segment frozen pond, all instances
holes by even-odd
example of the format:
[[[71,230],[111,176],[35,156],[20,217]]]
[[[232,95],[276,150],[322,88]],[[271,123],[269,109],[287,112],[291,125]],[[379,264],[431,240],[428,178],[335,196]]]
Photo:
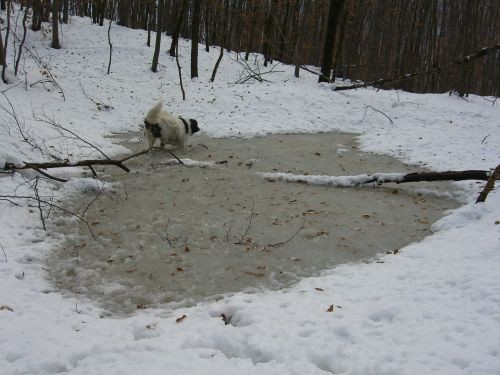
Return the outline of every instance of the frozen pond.
[[[105,191],[85,213],[98,239],[93,240],[87,229],[79,223],[68,224],[68,220],[57,220],[55,229],[69,235],[65,245],[54,252],[47,262],[49,277],[59,288],[94,299],[111,314],[121,314],[166,303],[189,304],[204,298],[217,298],[220,294],[260,288],[283,288],[306,276],[314,275],[337,264],[356,261],[372,261],[377,253],[392,252],[429,234],[431,224],[444,215],[443,211],[457,206],[457,202],[441,192],[452,191],[449,183],[406,184],[359,188],[329,188],[265,180],[255,173],[276,171],[300,174],[355,175],[363,173],[416,171],[392,158],[359,152],[353,135],[336,133],[309,135],[276,135],[249,139],[193,137],[181,158],[214,163],[210,165],[171,165],[171,156],[161,151],[143,156],[126,163],[134,171],[128,175],[116,168],[106,168],[99,171],[106,181],[115,183],[113,191]],[[91,193],[73,204],[81,212],[94,197]]]

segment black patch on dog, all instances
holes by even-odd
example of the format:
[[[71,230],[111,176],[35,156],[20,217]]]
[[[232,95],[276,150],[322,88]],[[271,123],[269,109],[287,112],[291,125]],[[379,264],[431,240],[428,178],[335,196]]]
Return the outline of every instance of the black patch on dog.
[[[159,126],[159,124],[153,124],[149,123],[146,119],[144,121],[146,130],[147,129],[150,129],[153,136],[153,137],[157,138],[161,138],[161,129]]]
[[[183,122],[186,134],[190,133],[189,132],[189,126],[186,120],[181,117],[178,118]]]
[[[190,119],[191,130],[192,134],[196,133],[196,132],[200,131],[200,130],[198,126],[198,122],[196,120],[192,119]]]

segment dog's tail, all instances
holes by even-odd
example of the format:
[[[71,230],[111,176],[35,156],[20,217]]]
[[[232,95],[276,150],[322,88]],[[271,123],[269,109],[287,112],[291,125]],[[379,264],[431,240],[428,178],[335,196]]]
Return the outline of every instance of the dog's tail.
[[[149,110],[146,116],[146,120],[150,123],[156,123],[161,111],[163,105],[163,101],[161,99],[156,105]]]

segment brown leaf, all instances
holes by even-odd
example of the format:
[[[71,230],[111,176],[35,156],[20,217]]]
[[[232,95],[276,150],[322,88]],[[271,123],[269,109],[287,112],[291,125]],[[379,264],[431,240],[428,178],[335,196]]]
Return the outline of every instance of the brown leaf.
[[[371,217],[370,216],[369,214],[363,214],[362,217],[363,218],[367,219]]]
[[[191,250],[189,246],[187,244],[184,249],[185,252],[190,252]]]
[[[324,291],[324,289],[317,287],[316,286],[315,290],[320,291]]]
[[[256,277],[264,277],[265,275],[264,273],[256,272],[252,272],[246,271],[245,274],[248,275]]]
[[[500,220],[498,220],[496,221],[495,222],[496,225],[500,225]]]
[[[332,306],[331,304],[327,310],[327,312],[333,312],[334,308],[334,307],[333,303]]]
[[[183,314],[185,315],[183,315],[179,318],[176,319],[176,323],[180,323],[181,322],[187,318],[187,315]]]
[[[2,310],[6,310],[11,312],[15,312],[14,311],[11,307],[5,305],[1,305],[0,307],[0,311]]]
[[[136,305],[137,309],[145,309],[148,307],[144,304],[138,304]]]
[[[329,232],[325,230],[321,229],[316,233],[319,236],[325,235],[329,235]]]
[[[307,211],[303,212],[302,216],[303,215],[308,215],[315,214],[319,214],[320,212],[313,209],[308,209]]]
[[[178,272],[182,272],[185,270],[181,267],[177,267],[176,270]]]

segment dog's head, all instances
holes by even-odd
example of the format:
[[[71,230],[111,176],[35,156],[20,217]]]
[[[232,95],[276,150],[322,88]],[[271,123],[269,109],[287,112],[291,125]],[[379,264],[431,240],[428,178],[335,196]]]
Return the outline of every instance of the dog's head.
[[[192,119],[190,119],[190,122],[191,134],[193,134],[201,130],[199,128],[198,126],[198,122],[196,120]]]

